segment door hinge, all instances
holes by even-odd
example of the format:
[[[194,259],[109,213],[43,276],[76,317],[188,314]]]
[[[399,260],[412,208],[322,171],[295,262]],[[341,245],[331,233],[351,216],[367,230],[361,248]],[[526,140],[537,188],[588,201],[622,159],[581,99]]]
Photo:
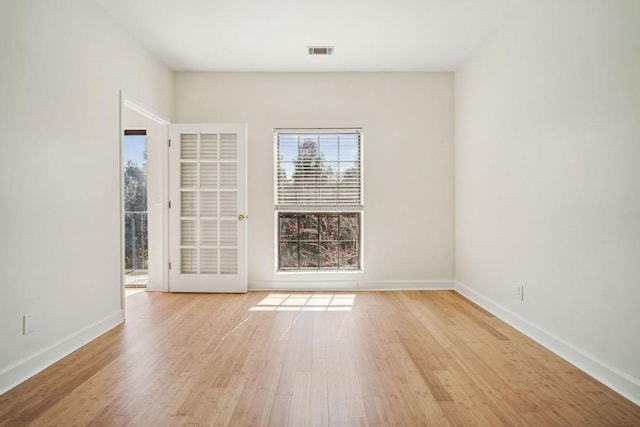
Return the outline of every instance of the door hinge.
[[[168,208],[171,208],[171,201],[168,201]]]
[[[171,147],[171,139],[168,139],[168,147]]]
[[[171,270],[172,265],[170,261],[168,264],[169,270]]]

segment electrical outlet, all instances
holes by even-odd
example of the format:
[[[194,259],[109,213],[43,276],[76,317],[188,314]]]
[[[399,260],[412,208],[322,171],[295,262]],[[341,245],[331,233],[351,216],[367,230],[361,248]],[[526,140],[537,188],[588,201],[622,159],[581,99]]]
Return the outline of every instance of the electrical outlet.
[[[26,314],[24,315],[23,316],[23,335],[26,335],[31,333],[34,332],[33,325],[33,315],[31,314]]]
[[[523,301],[524,299],[524,287],[523,285],[520,285],[516,286],[516,296],[518,300]]]

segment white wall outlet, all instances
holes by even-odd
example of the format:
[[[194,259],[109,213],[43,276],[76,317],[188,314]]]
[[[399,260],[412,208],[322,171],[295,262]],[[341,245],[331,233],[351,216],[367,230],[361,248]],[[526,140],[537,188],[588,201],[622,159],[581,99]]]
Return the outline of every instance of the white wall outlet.
[[[524,287],[523,285],[520,285],[516,286],[516,296],[518,300],[523,301],[524,299]]]
[[[33,325],[33,315],[31,314],[27,314],[23,315],[23,335],[26,335],[34,332]]]

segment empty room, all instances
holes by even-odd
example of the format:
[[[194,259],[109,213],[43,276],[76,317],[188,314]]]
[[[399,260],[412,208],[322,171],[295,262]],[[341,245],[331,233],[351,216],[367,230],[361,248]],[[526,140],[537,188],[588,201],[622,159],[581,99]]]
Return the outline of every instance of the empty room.
[[[0,0],[0,206],[0,426],[224,426],[384,425],[415,426],[640,426],[640,2],[636,0],[326,0]]]

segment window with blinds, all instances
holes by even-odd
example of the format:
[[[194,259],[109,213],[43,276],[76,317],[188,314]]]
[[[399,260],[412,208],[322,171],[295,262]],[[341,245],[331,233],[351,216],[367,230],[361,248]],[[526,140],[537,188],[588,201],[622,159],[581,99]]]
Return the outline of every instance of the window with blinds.
[[[360,130],[326,133],[308,133],[289,131],[276,131],[276,210],[305,207],[313,209],[325,207],[331,209],[338,207],[357,210],[362,209],[362,181],[361,177],[362,139]]]
[[[362,152],[362,131],[358,129],[322,130],[278,129],[275,133],[275,207],[278,217],[278,270],[357,270],[361,268],[360,246],[361,236],[361,219],[363,208]]]

